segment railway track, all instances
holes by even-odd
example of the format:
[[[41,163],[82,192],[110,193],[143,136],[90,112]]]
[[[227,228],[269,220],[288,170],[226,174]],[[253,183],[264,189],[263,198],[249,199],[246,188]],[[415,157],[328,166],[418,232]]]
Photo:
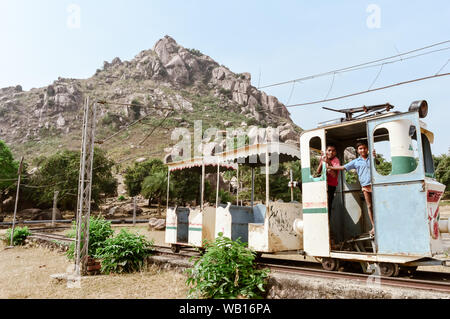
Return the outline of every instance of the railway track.
[[[386,286],[427,290],[450,293],[450,273],[446,273],[423,271],[417,271],[413,276],[399,277],[383,277],[359,273],[353,273],[342,271],[331,271],[323,270],[319,263],[307,261],[296,261],[263,257],[257,259],[258,266],[266,267],[274,271],[319,278],[349,280],[367,283],[370,281],[379,283],[382,286]],[[169,246],[154,245],[154,254],[170,256],[180,258],[200,257],[201,253],[194,248],[183,248],[179,253],[174,253]],[[33,231],[30,237],[53,242],[58,242],[62,244],[68,244],[74,241],[74,239],[60,235],[37,232]]]
[[[445,273],[427,272],[418,271],[415,276],[425,277],[430,274],[433,274],[435,280],[429,280],[406,277],[384,277],[373,275],[355,273],[330,271],[324,270],[316,266],[311,267],[311,264],[307,267],[290,265],[282,265],[268,261],[268,262],[261,261],[257,264],[264,267],[267,267],[272,270],[306,276],[334,279],[346,279],[361,282],[376,282],[381,285],[405,288],[409,288],[430,290],[450,293],[450,275]],[[439,273],[439,277],[435,275]]]
[[[305,261],[294,261],[279,259],[260,257],[256,262],[262,267],[266,267],[274,271],[289,273],[305,276],[332,279],[347,279],[355,281],[367,283],[369,281],[376,282],[381,285],[405,288],[423,289],[450,293],[450,273],[444,273],[421,271],[417,271],[413,278],[407,277],[384,277],[358,273],[342,272],[322,270],[320,263]],[[172,252],[170,248],[165,246],[155,246],[155,253],[159,255],[166,255],[177,256],[185,258],[195,257],[199,257],[200,253],[193,249],[184,249],[177,253]]]

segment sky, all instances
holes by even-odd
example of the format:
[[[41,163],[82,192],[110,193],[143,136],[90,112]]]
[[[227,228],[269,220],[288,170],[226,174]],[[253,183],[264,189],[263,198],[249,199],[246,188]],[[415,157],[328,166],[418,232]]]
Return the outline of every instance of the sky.
[[[88,78],[107,61],[119,56],[123,60],[131,60],[142,50],[151,49],[156,42],[165,35],[170,35],[182,46],[199,50],[236,73],[248,72],[252,74],[252,85],[259,86],[300,78],[398,54],[450,39],[450,2],[446,0],[426,1],[351,1],[311,1],[289,0],[272,1],[252,0],[240,1],[186,0],[158,1],[130,0],[126,1],[110,0],[85,1],[81,0],[0,0],[0,87],[20,85],[26,90],[49,85],[59,77]],[[429,113],[425,121],[435,134],[435,143],[431,146],[434,154],[448,153],[449,147],[449,124],[450,76],[415,83],[335,101],[306,106],[289,108],[293,121],[305,130],[315,128],[319,122],[340,117],[337,113],[326,111],[321,107],[342,108],[389,103],[398,111],[406,111],[412,101],[426,99],[429,105]],[[343,95],[435,74],[442,68],[441,73],[450,73],[450,49],[383,66],[347,73],[338,74],[299,83],[264,89],[269,94],[276,96],[284,104],[296,104]],[[436,48],[450,47],[449,42]]]

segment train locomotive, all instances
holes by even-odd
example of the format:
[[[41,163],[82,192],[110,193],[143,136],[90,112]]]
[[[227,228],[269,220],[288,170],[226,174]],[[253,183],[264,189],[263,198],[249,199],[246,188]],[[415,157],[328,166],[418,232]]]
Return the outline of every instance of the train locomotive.
[[[260,254],[297,254],[314,257],[321,262],[324,269],[336,272],[343,264],[359,265],[364,273],[378,271],[381,276],[398,276],[401,270],[413,271],[419,266],[445,265],[450,267],[450,259],[445,253],[442,234],[450,232],[449,219],[440,219],[439,204],[446,187],[436,180],[430,144],[434,142],[434,136],[422,119],[427,115],[428,107],[427,101],[416,101],[411,104],[408,112],[392,112],[393,106],[386,104],[341,110],[334,110],[345,114],[345,118],[321,123],[317,128],[301,132],[300,141],[300,150],[294,145],[279,143],[255,144],[217,154],[209,161],[231,168],[240,165],[249,165],[252,169],[252,197],[249,206],[216,203],[210,214],[208,225],[197,223],[197,227],[208,228],[208,234],[214,233],[214,238],[221,233],[234,240],[238,238],[248,243],[248,247]],[[373,210],[375,235],[369,233],[370,225],[367,209],[358,179],[351,178],[351,172],[341,172],[332,207],[328,207],[328,188],[325,162],[319,177],[313,163],[330,142],[335,145],[340,162],[345,163],[357,141],[364,141],[368,146],[370,155],[375,149],[378,154],[383,153],[390,162],[389,172],[380,170],[374,157],[370,156]],[[280,162],[301,160],[302,172],[302,203],[294,202],[287,203],[269,201],[269,167],[275,157]],[[254,168],[265,167],[266,176],[266,203],[254,205]],[[168,209],[166,232],[172,232],[172,238],[176,238],[173,227],[174,218],[173,209]]]

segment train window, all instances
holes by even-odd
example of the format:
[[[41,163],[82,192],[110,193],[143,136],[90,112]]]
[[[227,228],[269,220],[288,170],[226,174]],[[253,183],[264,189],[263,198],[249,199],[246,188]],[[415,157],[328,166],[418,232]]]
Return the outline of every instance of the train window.
[[[389,131],[385,128],[380,127],[379,129],[378,126],[374,133],[374,149],[376,153],[375,167],[378,174],[385,176],[390,175],[392,171],[391,152],[391,145],[389,139]]]
[[[407,120],[398,120],[378,125],[375,129],[373,135],[374,145],[374,149],[376,153],[375,166],[377,173],[383,176],[392,175],[397,175],[410,173],[416,170],[419,161],[417,139],[416,128]]]
[[[315,177],[319,177],[322,176],[323,172],[318,173],[318,169],[321,155],[322,143],[321,139],[318,137],[313,137],[310,141],[310,164],[311,176]]]
[[[344,165],[357,158],[359,156],[358,155],[354,147],[348,146],[344,151]],[[345,180],[348,185],[358,184],[358,177],[356,171],[357,170],[350,170],[348,171],[344,170],[343,172],[345,175]]]

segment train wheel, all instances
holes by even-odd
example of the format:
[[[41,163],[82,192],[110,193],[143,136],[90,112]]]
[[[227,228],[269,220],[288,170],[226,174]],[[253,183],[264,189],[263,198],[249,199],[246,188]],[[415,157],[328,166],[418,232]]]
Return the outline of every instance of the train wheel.
[[[175,244],[171,244],[171,251],[174,253],[179,253],[180,249],[180,246]]]
[[[330,271],[334,271],[338,270],[339,266],[339,261],[338,259],[330,258],[323,258],[322,261],[322,266],[324,270]]]
[[[388,277],[395,277],[399,275],[399,270],[400,270],[398,265],[393,263],[381,263],[379,264],[380,272],[381,276]]]
[[[416,273],[417,269],[417,266],[405,266],[400,268],[400,271],[406,275],[412,276]]]

